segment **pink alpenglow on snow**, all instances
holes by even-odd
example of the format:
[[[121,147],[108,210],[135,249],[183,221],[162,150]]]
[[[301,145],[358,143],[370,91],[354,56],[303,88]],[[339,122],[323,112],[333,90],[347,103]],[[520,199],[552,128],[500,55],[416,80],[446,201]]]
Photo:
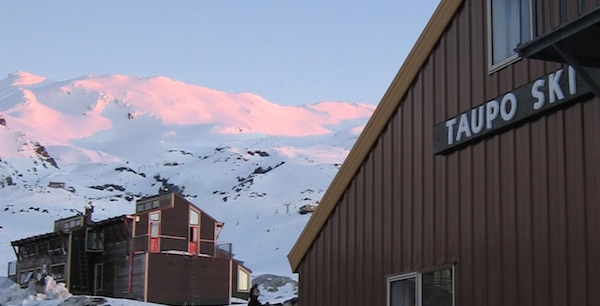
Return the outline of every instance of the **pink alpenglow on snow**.
[[[23,119],[39,121],[40,126],[51,126],[62,137],[51,137],[58,141],[89,136],[94,133],[111,127],[111,123],[123,118],[150,117],[157,118],[165,125],[212,125],[213,133],[256,133],[281,136],[304,136],[331,133],[327,126],[347,120],[368,117],[374,110],[374,105],[336,102],[324,102],[303,106],[283,106],[272,103],[256,95],[247,93],[232,94],[180,82],[163,77],[132,77],[117,75],[89,76],[58,83],[46,82],[43,87],[35,87],[21,86],[35,83],[19,82],[23,97],[21,102],[14,109],[2,107],[3,112],[9,117],[24,117],[21,108],[26,104],[30,109],[31,115]],[[73,128],[60,122],[77,122],[76,134],[64,133]],[[33,77],[28,74],[21,79],[44,80],[39,77]],[[65,113],[79,118],[63,119]]]
[[[43,82],[47,79],[46,78],[34,75],[26,72],[21,71],[17,71],[10,74],[9,74],[7,79],[11,84],[15,86],[32,85],[38,84]]]
[[[280,106],[252,93],[229,93],[175,81],[164,77],[134,77],[118,75],[86,76],[64,81],[53,81],[18,71],[0,82],[0,195],[5,203],[0,213],[3,228],[0,232],[0,240],[7,247],[0,247],[0,266],[14,260],[14,251],[7,242],[47,232],[46,226],[58,218],[69,216],[89,203],[94,203],[99,218],[109,218],[131,212],[136,199],[164,188],[174,188],[227,225],[219,235],[220,241],[234,244],[236,256],[243,258],[255,275],[268,274],[293,276],[286,256],[310,216],[297,213],[300,206],[317,205],[376,107],[369,104],[328,101],[296,106]],[[284,295],[281,288],[272,297],[294,295],[294,286]],[[63,188],[50,187],[57,182],[64,184]]]

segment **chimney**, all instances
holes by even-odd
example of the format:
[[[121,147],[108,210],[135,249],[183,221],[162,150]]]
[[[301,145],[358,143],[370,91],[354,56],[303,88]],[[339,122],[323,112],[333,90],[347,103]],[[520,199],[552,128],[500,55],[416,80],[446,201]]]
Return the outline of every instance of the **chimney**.
[[[92,224],[92,214],[94,210],[94,205],[92,204],[89,205],[91,206],[86,206],[85,208],[84,221],[86,225],[88,224]]]

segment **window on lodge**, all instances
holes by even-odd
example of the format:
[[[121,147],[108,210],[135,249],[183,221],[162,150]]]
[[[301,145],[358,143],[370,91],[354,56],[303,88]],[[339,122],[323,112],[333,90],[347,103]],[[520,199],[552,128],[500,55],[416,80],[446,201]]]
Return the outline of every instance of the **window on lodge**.
[[[453,274],[453,268],[449,267],[447,268],[425,272],[418,272],[389,277],[387,282],[388,302],[388,306],[450,306],[454,305]]]
[[[86,250],[89,251],[102,251],[104,246],[104,234],[102,230],[98,229],[88,229],[86,233]]]
[[[515,49],[519,44],[529,41],[532,37],[532,29],[531,0],[488,0],[488,33],[490,37],[489,42],[490,71],[492,72],[501,68],[509,64],[518,59]]]
[[[139,203],[137,204],[136,208],[136,212],[141,212],[150,210],[158,208],[160,203],[159,199],[155,199],[155,200]]]
[[[63,227],[64,231],[68,231],[77,227],[83,226],[82,225],[82,219],[80,218],[77,219],[64,222]]]
[[[94,286],[95,290],[102,290],[103,286],[102,287],[103,281],[103,264],[101,263],[95,265],[95,275]]]
[[[32,279],[34,271],[33,269],[29,269],[31,270],[27,270],[21,271],[20,276],[20,284],[27,284]]]
[[[64,253],[63,245],[63,241],[59,238],[54,238],[56,239],[51,239],[48,243],[48,250],[49,252],[58,253]]]
[[[189,242],[198,242],[199,240],[199,213],[193,210],[190,210],[190,215],[189,238]]]
[[[153,238],[159,237],[160,217],[160,213],[158,212],[154,212],[149,215],[150,225],[150,237],[155,237]]]
[[[50,266],[50,275],[56,280],[61,280],[65,279],[65,269],[66,265],[64,264],[56,264],[58,265],[54,265]]]
[[[240,267],[238,267],[238,286],[237,290],[240,292],[248,292],[250,291],[251,279],[251,275],[249,271]]]
[[[149,249],[150,253],[156,253],[160,252],[160,211],[152,212],[149,215]]]

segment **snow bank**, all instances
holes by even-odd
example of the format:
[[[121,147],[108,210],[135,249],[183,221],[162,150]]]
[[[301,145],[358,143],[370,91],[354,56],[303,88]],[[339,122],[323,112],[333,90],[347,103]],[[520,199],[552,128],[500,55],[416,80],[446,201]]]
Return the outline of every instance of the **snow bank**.
[[[22,288],[11,280],[3,277],[0,278],[0,304],[7,306],[14,305],[25,305],[29,306],[34,305],[57,305],[73,295],[66,289],[65,283],[58,283],[50,276],[46,276],[43,283],[39,283],[31,282],[27,288]]]

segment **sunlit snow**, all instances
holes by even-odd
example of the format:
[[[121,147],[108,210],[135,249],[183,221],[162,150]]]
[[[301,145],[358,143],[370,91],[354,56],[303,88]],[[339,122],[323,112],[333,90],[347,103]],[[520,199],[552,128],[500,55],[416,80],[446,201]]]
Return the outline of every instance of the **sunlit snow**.
[[[300,206],[318,203],[374,109],[373,105],[329,101],[299,106],[280,106],[251,93],[228,93],[191,85],[161,77],[87,76],[65,81],[53,81],[24,72],[17,72],[0,81],[0,232],[0,269],[16,258],[9,241],[51,232],[54,220],[82,212],[85,205],[95,204],[94,220],[99,220],[134,212],[134,201],[139,197],[156,194],[164,186],[180,188],[186,198],[225,225],[218,240],[233,243],[233,254],[253,271],[253,275],[272,274],[294,277],[286,257],[310,216],[297,213]],[[49,188],[49,182],[65,182],[65,189]],[[276,300],[279,296],[276,290],[267,298]]]

